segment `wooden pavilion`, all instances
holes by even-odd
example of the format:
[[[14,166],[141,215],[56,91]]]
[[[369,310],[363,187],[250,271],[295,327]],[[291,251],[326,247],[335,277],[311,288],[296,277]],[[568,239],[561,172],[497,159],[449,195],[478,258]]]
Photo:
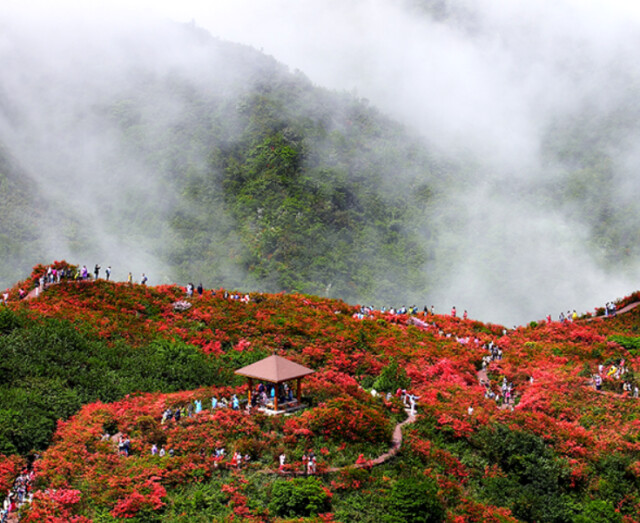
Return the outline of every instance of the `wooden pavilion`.
[[[267,382],[275,385],[274,405],[274,411],[278,413],[278,402],[279,398],[278,389],[278,385],[287,381],[296,380],[296,394],[297,404],[301,405],[301,382],[302,378],[315,372],[315,371],[304,366],[274,354],[257,362],[239,369],[234,373],[248,378],[249,393],[248,398],[249,404],[251,406],[254,380]]]

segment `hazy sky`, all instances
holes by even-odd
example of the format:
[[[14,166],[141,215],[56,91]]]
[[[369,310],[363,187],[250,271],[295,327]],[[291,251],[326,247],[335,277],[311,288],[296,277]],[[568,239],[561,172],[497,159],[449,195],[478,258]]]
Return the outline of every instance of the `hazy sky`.
[[[23,15],[25,26],[67,20],[134,24],[137,17],[155,15],[182,22],[193,21],[216,37],[254,46],[294,69],[299,69],[319,86],[355,92],[422,135],[430,143],[454,155],[469,150],[483,159],[483,166],[465,194],[448,203],[447,213],[465,216],[466,226],[446,241],[457,243],[458,257],[450,259],[451,273],[429,299],[441,310],[456,305],[459,310],[468,309],[471,317],[508,323],[535,319],[570,308],[585,311],[638,288],[633,277],[615,277],[597,268],[585,246],[587,232],[564,215],[541,212],[528,199],[513,199],[492,189],[514,179],[526,186],[554,175],[540,165],[539,154],[542,130],[552,116],[569,111],[586,99],[594,99],[604,107],[612,101],[607,96],[612,64],[619,62],[624,67],[635,62],[640,34],[640,5],[622,0],[594,1],[457,0],[454,4],[473,11],[477,27],[467,34],[454,24],[441,24],[408,12],[400,0],[264,0],[154,1],[112,0],[108,2],[76,1],[23,1],[3,0],[0,15]],[[627,170],[632,173],[640,162],[640,151],[630,151]],[[634,177],[622,179],[626,196],[638,188]]]

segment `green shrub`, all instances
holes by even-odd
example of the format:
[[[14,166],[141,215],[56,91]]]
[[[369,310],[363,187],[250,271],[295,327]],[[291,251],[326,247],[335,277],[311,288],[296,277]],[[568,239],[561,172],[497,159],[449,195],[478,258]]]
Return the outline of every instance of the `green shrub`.
[[[372,386],[379,391],[392,392],[396,391],[398,388],[403,389],[409,388],[411,381],[404,368],[400,368],[395,358],[391,358],[389,364],[383,368],[380,374]]]
[[[437,484],[433,479],[426,477],[422,479],[413,477],[399,479],[393,486],[389,495],[389,511],[386,520],[390,523],[434,523],[444,521],[445,511],[443,506],[437,495]]]
[[[592,500],[586,504],[582,512],[573,518],[573,523],[622,523],[622,515],[616,511],[612,503],[602,500]]]
[[[7,334],[20,326],[20,322],[18,318],[15,313],[11,310],[3,306],[0,309],[0,334]]]
[[[507,476],[503,477],[486,478],[483,482],[484,495],[490,503],[509,507],[517,518],[526,521],[564,521],[568,515],[568,504],[565,498],[566,474],[562,461],[558,459],[553,450],[537,435],[523,431],[510,429],[502,424],[491,428],[487,427],[480,429],[474,438],[474,443],[489,463],[498,465]]]
[[[632,355],[636,355],[640,350],[640,337],[634,337],[618,335],[613,335],[608,337],[608,341],[612,341],[620,345],[629,351]]]
[[[330,507],[330,498],[318,478],[312,477],[308,478],[299,478],[284,481],[282,480],[275,482],[272,489],[271,498],[269,505],[269,509],[275,514],[282,517],[295,517],[299,516],[306,517],[329,511]]]

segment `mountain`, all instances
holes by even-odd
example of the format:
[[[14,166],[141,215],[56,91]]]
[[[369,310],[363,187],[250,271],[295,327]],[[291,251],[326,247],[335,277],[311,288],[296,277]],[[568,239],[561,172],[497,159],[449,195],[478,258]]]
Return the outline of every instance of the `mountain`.
[[[410,1],[398,3],[381,2],[374,11],[352,2],[345,9],[363,23],[361,36],[348,29],[343,52],[331,58],[344,82],[314,83],[304,75],[316,65],[307,60],[305,70],[294,70],[255,48],[218,39],[199,27],[152,20],[97,20],[73,18],[21,24],[8,15],[1,23],[0,144],[5,158],[1,173],[29,189],[1,185],[0,199],[7,205],[0,284],[9,285],[37,263],[59,257],[112,267],[118,280],[145,272],[154,283],[191,282],[250,291],[311,293],[358,303],[393,306],[433,304],[466,308],[485,321],[521,324],[568,307],[584,309],[626,291],[637,279],[637,167],[636,35],[593,23],[578,7],[565,5],[545,19],[543,10],[522,2],[498,9],[490,2]],[[372,101],[352,92],[328,90],[321,85],[357,85]],[[340,43],[343,26],[323,40],[329,50]],[[376,12],[391,26],[374,32]],[[600,47],[598,34],[619,34]],[[277,15],[278,24],[295,13]]]
[[[13,286],[9,303],[0,310],[2,393],[0,397],[0,486],[9,489],[23,466],[33,463],[33,502],[22,506],[24,521],[92,521],[128,519],[135,521],[223,521],[231,518],[280,521],[303,517],[310,521],[455,521],[638,521],[640,489],[637,377],[640,312],[638,291],[618,303],[615,318],[600,309],[567,322],[536,322],[514,329],[443,314],[398,314],[357,308],[339,301],[307,295],[251,293],[246,297],[215,288],[190,297],[176,285],[152,286],[116,282],[64,280],[27,299],[17,300],[17,288],[29,289],[48,267],[38,265],[28,279]],[[247,384],[234,371],[275,352],[316,371],[303,380],[303,400],[309,407],[284,417],[211,406],[211,398],[246,398]],[[315,477],[295,476],[313,450],[317,464]],[[397,392],[398,387],[417,397],[414,419]],[[403,422],[400,450],[390,452],[394,427]],[[167,410],[186,409],[181,420],[162,420]],[[128,456],[118,452],[119,437],[129,439]],[[594,390],[594,375],[602,376],[601,390]],[[214,455],[221,447],[227,451],[223,459]],[[167,455],[153,455],[153,445]],[[279,473],[279,455],[286,459]],[[242,454],[242,465],[232,456]]]
[[[270,57],[248,47],[218,40],[193,25],[151,25],[142,29],[96,30],[93,46],[75,47],[75,39],[83,37],[81,27],[64,36],[52,30],[33,40],[9,25],[0,64],[6,73],[0,83],[0,142],[23,177],[31,180],[30,197],[15,201],[12,185],[2,186],[2,198],[11,209],[4,222],[14,237],[6,245],[6,263],[14,267],[1,281],[8,285],[46,253],[112,265],[116,275],[145,272],[157,282],[194,281],[250,290],[295,291],[336,296],[350,301],[417,300],[430,285],[422,270],[431,258],[427,232],[421,228],[439,191],[443,190],[451,176],[439,158],[398,125],[355,96],[327,91],[311,84],[300,71],[293,73]],[[40,217],[31,225],[22,217],[31,214]],[[24,229],[42,232],[25,238]]]

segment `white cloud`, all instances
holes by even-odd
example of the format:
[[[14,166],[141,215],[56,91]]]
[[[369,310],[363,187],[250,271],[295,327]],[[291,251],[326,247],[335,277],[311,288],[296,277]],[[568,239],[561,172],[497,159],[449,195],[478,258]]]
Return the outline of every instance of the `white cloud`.
[[[452,239],[485,252],[472,264],[467,257],[451,260],[452,269],[447,286],[436,291],[444,302],[450,293],[461,309],[464,305],[464,289],[475,289],[468,295],[471,305],[483,304],[483,318],[506,322],[526,320],[528,314],[540,317],[553,309],[580,308],[584,311],[614,296],[629,283],[599,270],[588,254],[582,227],[559,214],[550,216],[532,204],[525,191],[510,199],[486,190],[487,184],[517,180],[526,188],[555,175],[540,164],[539,155],[541,135],[551,116],[560,117],[589,97],[602,107],[615,102],[610,85],[626,80],[615,77],[615,70],[634,71],[640,32],[640,5],[628,1],[546,0],[458,0],[451,5],[466,7],[474,15],[475,30],[468,32],[452,24],[436,23],[407,10],[399,0],[236,0],[143,2],[119,0],[105,1],[4,1],[0,7],[0,15],[20,15],[24,25],[42,33],[42,41],[56,36],[49,22],[58,21],[63,29],[70,20],[78,32],[98,21],[105,25],[120,23],[134,26],[147,16],[159,16],[182,22],[194,21],[217,37],[254,46],[293,68],[301,69],[315,84],[358,93],[423,135],[425,140],[453,153],[471,149],[483,162],[475,187],[471,185],[453,209],[464,209],[466,197],[493,211],[469,223],[466,231]],[[629,175],[637,170],[640,155],[632,151],[624,159],[625,176],[620,187],[636,187]],[[494,270],[509,277],[510,285],[492,298],[489,273]],[[500,231],[506,219],[513,226],[504,237]],[[522,296],[535,296],[527,307],[522,308]],[[502,247],[506,253],[492,258],[489,253]],[[545,260],[555,261],[548,273],[543,270]],[[549,274],[560,272],[563,280],[553,282]],[[508,256],[510,247],[516,243],[518,256]],[[545,278],[526,278],[541,271]],[[480,262],[491,257],[492,265]]]

